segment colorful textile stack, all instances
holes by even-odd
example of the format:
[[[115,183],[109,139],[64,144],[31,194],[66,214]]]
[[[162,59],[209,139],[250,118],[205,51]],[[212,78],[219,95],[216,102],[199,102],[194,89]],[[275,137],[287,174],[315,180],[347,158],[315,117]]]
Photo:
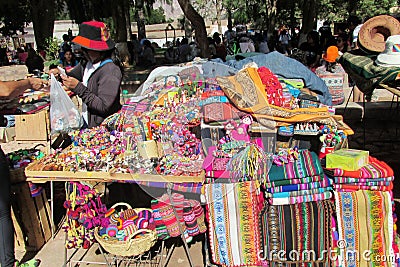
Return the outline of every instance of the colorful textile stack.
[[[328,199],[323,201],[316,201],[287,205],[277,205],[279,206],[268,205],[263,211],[260,217],[262,237],[261,243],[263,251],[262,258],[268,262],[269,266],[279,266],[283,267],[298,266],[330,266],[330,256],[328,252],[331,246],[332,220],[331,220],[334,210],[333,203]]]
[[[172,204],[168,195],[164,194],[161,198],[151,200],[151,207],[153,211],[153,216],[158,238],[163,240],[181,235],[180,228],[182,229],[185,238],[187,242],[191,241],[193,236],[203,233],[207,230],[205,223],[204,213],[203,209],[198,201],[191,199],[185,199],[182,194],[174,193],[172,195]],[[175,217],[175,210],[177,215]]]
[[[240,182],[242,183],[222,184],[207,184],[204,186],[207,203],[207,212],[208,228],[210,247],[212,254],[212,261],[216,264],[224,266],[263,266],[259,256],[260,252],[259,244],[260,240],[260,231],[258,225],[258,218],[260,211],[258,204],[258,200],[256,182]]]
[[[344,192],[345,191],[368,190],[387,191],[391,191],[393,187],[394,173],[391,167],[384,162],[370,156],[369,159],[369,164],[355,171],[348,171],[341,169],[333,169],[334,182],[333,186],[335,190]]]
[[[395,232],[394,217],[392,213],[392,200],[390,192],[363,190],[349,192],[335,192],[335,198],[338,228],[338,240],[337,244],[338,252],[339,266],[344,267],[385,266],[399,266],[394,264],[398,261],[398,248],[395,242]]]
[[[294,160],[290,160],[281,166],[274,164],[269,171],[267,180],[265,184],[266,192],[266,197],[271,205],[282,205],[330,199],[332,197],[330,180],[324,175],[323,169],[316,153],[306,150],[301,150],[298,154],[298,158]]]

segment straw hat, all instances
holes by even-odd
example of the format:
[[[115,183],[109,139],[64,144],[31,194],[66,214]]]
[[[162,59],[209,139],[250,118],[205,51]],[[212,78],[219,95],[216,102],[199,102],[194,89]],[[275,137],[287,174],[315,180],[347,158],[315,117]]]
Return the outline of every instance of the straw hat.
[[[392,35],[394,36],[389,36],[386,41],[386,43],[385,50],[377,56],[377,58],[375,62],[380,66],[387,67],[400,67],[400,35]]]
[[[332,63],[335,62],[339,55],[338,47],[336,46],[329,46],[327,49],[326,53],[323,55],[323,59],[328,62]]]
[[[395,18],[391,16],[387,15],[380,15],[372,18],[366,21],[362,26],[359,32],[358,39],[359,46],[363,49],[372,52],[383,52],[385,48],[385,42],[388,37],[392,35],[396,35],[400,34],[400,22]]]
[[[87,22],[83,22],[79,27],[79,34],[72,41],[72,42],[80,45],[85,48],[92,50],[99,51],[104,51],[112,49],[115,47],[115,43],[110,38],[109,33],[107,27],[103,22],[95,21],[89,21]]]

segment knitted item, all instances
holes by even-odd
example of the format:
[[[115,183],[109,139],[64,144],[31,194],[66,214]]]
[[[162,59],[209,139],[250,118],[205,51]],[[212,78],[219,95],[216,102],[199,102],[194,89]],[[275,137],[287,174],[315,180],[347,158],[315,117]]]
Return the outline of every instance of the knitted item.
[[[207,231],[207,227],[205,221],[204,211],[200,204],[200,202],[195,200],[190,200],[192,203],[193,211],[196,218],[200,233],[204,233]]]
[[[119,215],[117,213],[113,213],[110,217],[110,223],[113,224],[117,224],[119,219]]]
[[[159,208],[160,208],[160,204],[157,199],[153,199],[152,201],[151,199],[151,207],[153,211],[154,224],[157,234],[158,238],[162,240],[167,239],[170,237],[168,233],[167,229],[162,219]]]
[[[111,224],[107,227],[106,232],[106,234],[111,237],[117,236],[116,235],[118,231],[118,229],[116,225],[112,224]]]
[[[120,217],[124,219],[125,220],[133,220],[137,218],[138,216],[134,209],[127,209],[120,213]]]
[[[179,227],[177,219],[175,216],[173,209],[174,208],[170,205],[165,205],[165,204],[160,207],[160,215],[161,213],[163,223],[166,225],[168,232],[169,235],[173,237],[176,237],[180,235]]]
[[[187,229],[189,236],[194,236],[198,234],[199,234],[199,228],[197,222],[196,217],[194,213],[193,208],[190,206],[185,206],[183,210],[183,216]],[[189,202],[185,202],[185,204],[190,204]]]
[[[130,236],[134,234],[137,230],[137,228],[135,224],[134,225],[133,221],[126,221],[125,223],[129,222],[133,222],[130,224],[126,224],[123,229],[125,234],[125,236],[129,237]]]

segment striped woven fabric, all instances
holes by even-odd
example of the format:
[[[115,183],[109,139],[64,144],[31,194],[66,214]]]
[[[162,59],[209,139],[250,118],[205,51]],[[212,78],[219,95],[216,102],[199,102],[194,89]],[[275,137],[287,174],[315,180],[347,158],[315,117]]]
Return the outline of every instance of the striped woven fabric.
[[[311,194],[291,197],[277,198],[272,198],[268,199],[270,205],[284,205],[300,203],[315,201],[320,201],[330,199],[332,196],[332,192],[328,191],[324,191],[326,192]]]
[[[260,232],[259,233],[258,220],[259,213],[258,206],[258,197],[256,193],[256,182],[244,182],[229,184],[221,184],[217,183],[204,185],[207,204],[207,210],[208,230],[213,263],[224,266],[262,266],[261,260],[259,256]]]
[[[328,187],[331,185],[331,181],[328,179],[324,179],[324,180],[317,182],[294,184],[279,186],[265,188],[268,193],[287,192],[303,190],[308,190],[312,189]]]
[[[341,240],[343,247],[340,251],[339,256],[339,264],[343,267],[353,267],[392,266],[394,256],[393,246],[394,230],[391,198],[389,192],[361,190],[353,192],[335,192],[335,199],[339,236],[339,240]],[[367,257],[362,256],[367,255]]]
[[[337,183],[342,184],[346,183],[357,184],[361,184],[361,183],[366,185],[370,184],[371,185],[387,185],[392,181],[394,180],[394,176],[390,176],[392,177],[380,178],[362,178],[342,177],[334,177],[334,182]],[[381,183],[383,184],[378,184]]]
[[[327,265],[330,261],[328,253],[326,253],[331,246],[333,203],[328,200],[324,201],[317,201],[290,205],[268,206],[263,210],[260,218],[262,238],[263,257],[273,266],[274,261],[283,263],[276,266],[317,266],[318,263]],[[298,265],[289,265],[297,262]]]
[[[369,164],[360,168],[359,170],[353,171],[348,171],[341,169],[334,169],[334,176],[337,177],[343,177],[366,178],[383,178],[390,177],[394,176],[394,173],[391,167],[384,162],[370,156],[369,159]]]
[[[282,166],[272,165],[268,175],[267,182],[292,179],[297,179],[307,177],[315,176],[323,174],[323,169],[321,165],[320,161],[316,153],[312,152],[308,150],[300,150],[298,158],[296,161],[287,163]]]

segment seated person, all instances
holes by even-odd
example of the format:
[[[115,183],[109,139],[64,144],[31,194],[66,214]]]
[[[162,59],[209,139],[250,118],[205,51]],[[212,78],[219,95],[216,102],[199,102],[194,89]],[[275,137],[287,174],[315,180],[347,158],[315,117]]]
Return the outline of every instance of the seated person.
[[[78,61],[76,59],[74,54],[71,49],[66,49],[68,50],[64,51],[64,56],[60,63],[61,63],[62,67],[65,68],[66,71],[68,71],[74,67],[78,64]]]

